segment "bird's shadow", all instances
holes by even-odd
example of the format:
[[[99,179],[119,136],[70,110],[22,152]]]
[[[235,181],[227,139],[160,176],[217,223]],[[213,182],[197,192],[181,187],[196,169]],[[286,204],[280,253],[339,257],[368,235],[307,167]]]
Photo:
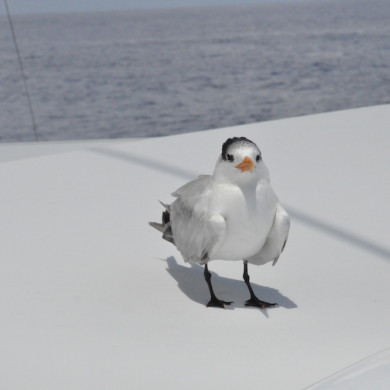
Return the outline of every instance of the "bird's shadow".
[[[165,260],[167,264],[167,272],[176,280],[181,291],[191,300],[202,305],[206,305],[210,298],[209,292],[204,277],[204,268],[199,265],[192,265],[185,266],[178,264],[175,258],[171,256]],[[220,276],[211,270],[213,287],[216,295],[220,299],[228,301],[235,301],[232,305],[226,306],[227,309],[246,308],[245,303],[249,297],[249,293],[243,280],[237,280]],[[295,303],[277,290],[273,288],[261,286],[251,282],[254,293],[261,299],[268,302],[276,303],[280,306],[290,309],[298,307]],[[263,310],[264,314],[267,311]]]

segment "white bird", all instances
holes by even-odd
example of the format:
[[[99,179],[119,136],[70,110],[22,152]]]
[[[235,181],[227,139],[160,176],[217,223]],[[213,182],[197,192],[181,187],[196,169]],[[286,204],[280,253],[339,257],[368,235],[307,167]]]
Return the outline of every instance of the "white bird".
[[[262,265],[271,261],[275,264],[284,248],[288,237],[290,222],[288,214],[280,204],[270,184],[269,173],[262,159],[261,152],[255,143],[244,137],[234,137],[227,140],[222,147],[222,152],[217,161],[213,175],[202,175],[178,189],[172,195],[177,199],[170,205],[164,205],[166,209],[162,215],[162,224],[151,222],[150,225],[161,231],[164,239],[174,244],[187,262],[205,265],[204,276],[210,292],[211,298],[207,306],[224,307],[232,303],[220,300],[216,297],[211,284],[211,274],[208,269],[208,262],[212,260],[244,260],[244,280],[249,290],[250,298],[245,305],[263,308],[275,306],[277,304],[265,302],[256,297],[249,281],[248,264]]]

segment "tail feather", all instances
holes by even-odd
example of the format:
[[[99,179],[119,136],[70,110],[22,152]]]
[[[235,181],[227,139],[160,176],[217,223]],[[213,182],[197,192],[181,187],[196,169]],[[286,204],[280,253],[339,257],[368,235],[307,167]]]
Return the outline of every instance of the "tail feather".
[[[160,201],[159,202],[170,214],[170,205],[164,203]]]
[[[170,205],[165,204],[160,201],[160,202],[166,210],[162,212],[162,223],[153,222],[149,222],[149,225],[156,229],[162,233],[163,233],[162,238],[175,245],[173,234],[171,226],[170,215]]]
[[[170,212],[167,210],[162,213],[162,223],[164,226],[170,223]]]
[[[149,222],[149,225],[161,232],[163,233],[164,231],[163,225],[159,223],[155,222]]]

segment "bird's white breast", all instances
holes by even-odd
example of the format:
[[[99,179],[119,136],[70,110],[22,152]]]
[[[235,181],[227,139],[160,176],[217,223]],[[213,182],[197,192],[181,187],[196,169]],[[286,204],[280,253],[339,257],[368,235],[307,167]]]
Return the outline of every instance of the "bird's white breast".
[[[276,210],[277,198],[268,181],[264,181],[255,186],[240,187],[236,185],[224,183],[216,183],[214,187],[212,199],[210,200],[209,209],[209,214],[220,214],[225,218],[226,224],[226,235],[221,243],[211,255],[211,259],[236,260],[241,260],[258,253],[264,244],[272,225]]]

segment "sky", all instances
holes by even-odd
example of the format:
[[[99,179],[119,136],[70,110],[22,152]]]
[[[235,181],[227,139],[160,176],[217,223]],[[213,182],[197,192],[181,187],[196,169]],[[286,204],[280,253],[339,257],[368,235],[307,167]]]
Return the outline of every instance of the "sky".
[[[226,5],[237,4],[239,5],[260,3],[268,1],[295,1],[293,0],[65,0],[9,0],[8,3],[11,14],[25,14],[48,13],[79,12],[89,12],[113,10],[136,9],[173,7],[196,6]],[[5,9],[4,0],[2,0],[0,6],[0,14],[5,14]]]

